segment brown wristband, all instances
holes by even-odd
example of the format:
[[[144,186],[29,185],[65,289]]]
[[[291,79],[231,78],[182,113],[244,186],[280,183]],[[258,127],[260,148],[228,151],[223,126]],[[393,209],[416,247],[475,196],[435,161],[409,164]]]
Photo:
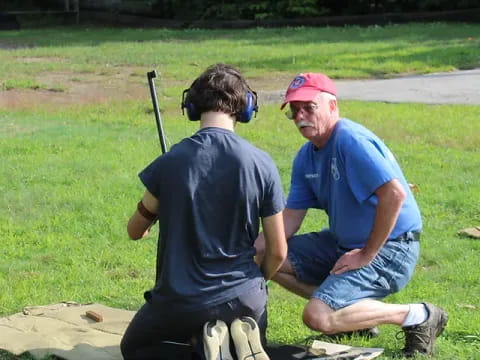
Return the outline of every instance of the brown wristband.
[[[137,209],[140,214],[145,218],[148,220],[153,222],[153,221],[157,220],[157,215],[149,211],[144,205],[142,201],[139,201],[137,205]]]

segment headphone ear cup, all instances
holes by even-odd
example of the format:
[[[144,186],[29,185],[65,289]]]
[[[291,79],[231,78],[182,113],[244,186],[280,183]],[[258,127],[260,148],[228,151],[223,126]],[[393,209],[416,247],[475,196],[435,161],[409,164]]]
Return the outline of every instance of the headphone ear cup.
[[[248,123],[251,119],[253,117],[253,113],[258,111],[257,100],[256,94],[253,93],[249,91],[246,95],[246,106],[243,112],[241,113],[239,121],[243,123]]]
[[[189,91],[190,91],[190,88],[183,90],[182,96],[182,100],[181,105],[182,113],[183,115],[185,108],[187,112],[187,116],[190,121],[196,121],[200,120],[200,115],[196,110],[194,104],[190,102],[186,102],[185,100]]]
[[[186,109],[187,113],[187,116],[190,121],[196,121],[200,120],[200,114],[197,112],[193,103],[186,103],[182,106]]]

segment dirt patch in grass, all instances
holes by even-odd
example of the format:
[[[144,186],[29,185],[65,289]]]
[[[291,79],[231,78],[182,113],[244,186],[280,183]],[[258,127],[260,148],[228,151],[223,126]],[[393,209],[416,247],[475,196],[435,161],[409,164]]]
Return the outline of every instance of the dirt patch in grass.
[[[10,50],[15,49],[29,48],[34,47],[34,45],[28,44],[22,44],[16,43],[12,41],[0,41],[0,49]]]
[[[65,106],[81,104],[97,104],[112,101],[150,99],[149,87],[146,76],[146,69],[135,67],[116,67],[97,73],[59,72],[45,72],[38,75],[35,80],[44,86],[38,89],[16,89],[0,91],[0,108],[7,109],[22,109],[55,106]],[[278,89],[285,89],[293,76],[282,74],[272,74],[267,77],[254,77],[248,78],[251,87],[259,93],[260,102],[279,102]],[[165,88],[173,85],[178,86],[179,80],[165,80],[160,84],[159,79],[156,83],[157,91],[160,86]],[[30,62],[44,61],[44,58],[22,58],[21,61]]]
[[[138,76],[132,76],[132,71],[125,72],[119,71],[115,73],[102,75],[89,73],[57,72],[42,73],[36,77],[36,81],[46,86],[36,90],[26,89],[16,89],[0,91],[0,108],[18,109],[19,108],[33,108],[47,106],[64,106],[80,104],[89,104],[102,103],[115,100],[123,100],[148,98],[149,94],[148,84],[144,85],[140,84]]]
[[[16,60],[19,62],[29,63],[46,62],[65,62],[65,59],[61,58],[49,57],[16,57]]]

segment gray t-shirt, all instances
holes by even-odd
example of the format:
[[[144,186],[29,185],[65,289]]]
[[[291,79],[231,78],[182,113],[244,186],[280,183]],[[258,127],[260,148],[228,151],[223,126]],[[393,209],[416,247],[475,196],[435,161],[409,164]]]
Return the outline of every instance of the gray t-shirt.
[[[255,147],[231,131],[224,129],[211,127],[202,129],[192,136],[173,146],[169,152],[159,157],[138,175],[146,187],[159,201],[159,214],[160,231],[157,255],[157,280],[154,289],[145,295],[155,301],[166,301],[187,309],[195,310],[212,306],[229,301],[256,285],[262,277],[259,267],[254,262],[255,249],[253,245],[259,231],[260,217],[268,217],[283,210],[285,201],[278,170],[269,155]]]

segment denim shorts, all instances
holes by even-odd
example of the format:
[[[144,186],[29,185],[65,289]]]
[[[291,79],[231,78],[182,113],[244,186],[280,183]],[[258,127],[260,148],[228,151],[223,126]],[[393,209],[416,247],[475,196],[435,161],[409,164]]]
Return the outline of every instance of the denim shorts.
[[[329,273],[335,263],[348,249],[338,247],[335,237],[330,231],[326,230],[321,232],[298,235],[288,239],[288,258],[295,272],[297,281],[320,286],[313,292],[312,297],[320,300],[335,310],[342,308],[365,299],[382,299],[389,295],[398,291],[404,287],[411,278],[419,256],[419,241],[409,239],[397,240],[388,240],[381,249],[373,261],[368,265],[362,268],[346,272],[339,275],[333,275]]]

